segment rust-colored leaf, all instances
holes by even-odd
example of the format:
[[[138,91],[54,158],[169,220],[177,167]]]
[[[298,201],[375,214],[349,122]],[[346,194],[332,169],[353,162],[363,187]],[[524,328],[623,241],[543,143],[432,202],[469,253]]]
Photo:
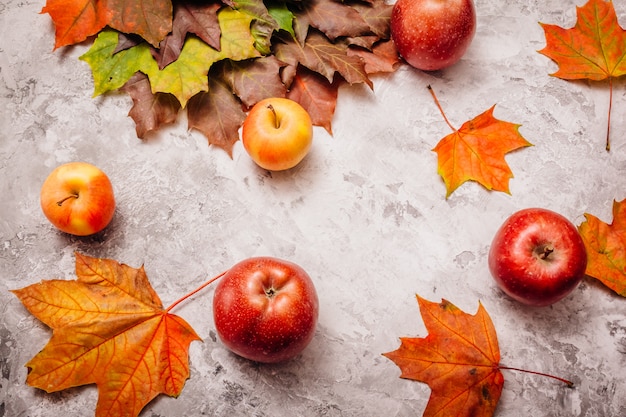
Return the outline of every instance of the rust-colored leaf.
[[[238,131],[246,116],[242,108],[242,104],[232,92],[226,82],[214,71],[209,75],[209,88],[207,92],[198,93],[190,99],[187,107],[188,121],[188,128],[200,131],[207,139],[209,144],[219,147],[225,151],[232,157],[233,146],[239,139]]]
[[[373,84],[365,70],[365,65],[361,57],[348,54],[348,46],[340,43],[333,43],[321,33],[311,30],[304,45],[293,39],[284,39],[284,42],[277,44],[275,48],[275,54],[278,59],[294,68],[300,64],[326,77],[329,83],[333,83],[335,73],[339,73],[349,84],[364,83],[373,89]]]
[[[106,3],[110,18],[108,22],[109,26],[121,32],[137,34],[156,48],[159,44],[172,29],[173,11],[171,0],[145,0],[141,1],[129,0],[108,0],[101,3]]]
[[[52,337],[44,348],[26,364],[28,371],[27,384],[51,392],[82,385],[96,383],[99,395],[95,416],[100,417],[135,417],[152,398],[162,393],[172,396],[179,395],[189,375],[188,349],[191,342],[200,338],[183,319],[164,310],[160,299],[151,286],[143,268],[136,269],[109,259],[97,259],[76,253],[76,280],[48,280],[13,291],[30,312],[53,330]]]
[[[300,43],[304,43],[310,32],[309,28],[313,27],[325,34],[332,41],[340,37],[350,36],[355,37],[371,33],[372,29],[363,17],[356,9],[346,2],[321,0],[309,0],[302,3],[301,11],[297,15],[296,35]]]
[[[291,83],[291,87],[287,95],[287,97],[301,104],[308,112],[314,125],[323,127],[328,133],[332,135],[332,120],[336,107],[339,87],[343,81],[342,79],[335,80],[332,84],[325,78],[320,75],[301,66],[299,66],[295,76]]]
[[[489,190],[501,191],[509,193],[509,180],[513,178],[513,174],[504,157],[509,152],[532,145],[522,137],[519,131],[520,125],[496,119],[493,115],[495,105],[472,120],[466,122],[457,130],[448,123],[453,132],[442,139],[433,150],[438,154],[438,172],[444,180],[447,191],[447,197],[466,181],[476,181]]]
[[[610,85],[610,100],[607,128],[606,149],[610,151],[610,122],[612,98],[613,78],[619,77],[626,74],[626,32],[619,24],[612,1],[596,0],[589,0],[583,7],[576,7],[577,15],[577,22],[573,28],[565,29],[555,25],[540,23],[545,32],[546,40],[546,46],[538,52],[552,59],[558,66],[558,70],[550,75],[567,80],[587,79],[596,81],[609,79]]]
[[[588,259],[586,274],[598,280],[621,296],[626,297],[626,200],[619,202],[614,201],[613,208],[613,220],[611,224],[607,224],[590,214],[585,214],[586,221],[579,226],[579,231],[583,239],[587,251]]]
[[[375,43],[370,50],[357,47],[350,47],[348,51],[348,55],[357,55],[361,57],[364,63],[364,67],[367,74],[391,73],[396,71],[401,62],[397,50],[395,43],[391,40]]]
[[[179,101],[172,95],[168,93],[152,93],[149,80],[145,74],[138,72],[122,87],[122,91],[128,92],[133,101],[133,106],[129,112],[129,116],[135,121],[136,127],[136,132],[138,137],[144,139],[148,132],[155,131],[167,124],[175,123],[181,107]]]
[[[154,48],[152,52],[159,65],[159,69],[162,69],[179,58],[185,41],[188,34],[194,34],[204,41],[208,45],[216,50],[220,50],[220,40],[221,30],[217,16],[217,13],[222,4],[216,1],[212,2],[202,3],[191,0],[179,0],[174,5],[174,16],[172,24],[172,30],[160,43],[158,49]]]
[[[225,81],[236,96],[238,96],[245,107],[249,108],[258,102],[266,98],[275,97],[284,97],[286,93],[286,87],[282,82],[279,74],[283,64],[271,55],[263,57],[240,61],[226,60],[221,63],[222,64],[213,74],[220,72],[221,78]]]
[[[492,416],[499,400],[505,379],[500,370],[500,355],[496,332],[491,320],[481,303],[475,315],[469,315],[444,299],[440,304],[426,301],[418,295],[417,299],[422,317],[428,334],[425,338],[401,338],[401,345],[397,350],[383,354],[401,368],[401,377],[426,383],[431,389],[431,394],[423,416],[487,417]]]

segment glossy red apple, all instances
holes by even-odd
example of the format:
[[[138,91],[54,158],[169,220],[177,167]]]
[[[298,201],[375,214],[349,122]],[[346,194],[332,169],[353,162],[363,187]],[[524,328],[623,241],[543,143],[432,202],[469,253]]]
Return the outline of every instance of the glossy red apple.
[[[62,231],[70,234],[82,236],[90,235],[101,231],[109,224],[113,217],[115,209],[115,199],[112,185],[108,177],[102,170],[91,164],[83,162],[71,162],[57,167],[51,172],[42,185],[40,193],[40,202],[42,210],[45,215],[52,224]]]
[[[299,354],[311,341],[317,324],[319,305],[315,287],[308,274],[299,266],[294,263],[270,257],[253,257],[237,263],[221,278],[215,290],[213,302],[213,315],[217,332],[224,345],[236,354],[256,362],[273,363],[288,360]]]
[[[242,141],[244,148],[253,160],[262,168],[273,171],[279,171],[292,168],[301,162],[308,153],[312,144],[313,130],[311,118],[307,111],[296,101],[285,98],[267,98],[254,105],[248,114],[242,126]]]
[[[537,306],[545,306],[556,302],[572,292],[584,277],[587,263],[587,256],[584,243],[575,226],[563,216],[550,210],[539,208],[528,208],[515,213],[506,220],[494,236],[488,257],[489,268],[493,277],[502,290],[511,297],[525,304]]]
[[[416,68],[427,71],[439,70],[450,66],[458,61],[465,53],[472,41],[476,28],[476,14],[473,0],[397,0],[393,7],[390,25],[391,35],[399,53],[407,63]]]

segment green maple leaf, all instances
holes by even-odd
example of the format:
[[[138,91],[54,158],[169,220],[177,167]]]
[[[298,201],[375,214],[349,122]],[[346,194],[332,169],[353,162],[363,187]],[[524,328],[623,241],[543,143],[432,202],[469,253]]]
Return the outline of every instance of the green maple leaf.
[[[295,16],[287,6],[285,2],[271,2],[267,7],[269,13],[278,24],[280,30],[284,30],[293,36],[295,36],[294,27],[293,28],[294,20]]]
[[[218,18],[222,31],[221,50],[217,51],[196,37],[188,37],[177,60],[160,71],[156,65],[146,62],[146,66],[140,70],[148,75],[153,92],[171,93],[185,106],[189,99],[199,92],[208,91],[208,72],[213,64],[223,59],[242,60],[260,56],[259,52],[254,46],[255,40],[251,33],[250,28],[252,17],[248,14],[227,8],[223,8],[218,14]]]
[[[113,30],[102,30],[89,50],[78,59],[88,62],[92,70],[92,74],[94,81],[94,96],[100,95],[108,91],[112,91],[121,88],[141,67],[141,62],[151,59],[150,50],[148,44],[142,43],[134,47],[115,53],[114,52],[118,44],[118,32]]]
[[[261,56],[254,46],[255,40],[250,31],[252,17],[248,14],[224,7],[217,15],[223,35],[221,39],[221,51],[216,50],[195,36],[188,37],[177,60],[161,70],[151,53],[149,45],[144,42],[114,54],[118,40],[118,33],[110,30],[101,32],[89,51],[79,58],[88,63],[92,70],[95,86],[94,95],[99,95],[122,87],[138,70],[148,75],[153,93],[169,93],[175,96],[184,108],[190,98],[200,92],[208,90],[208,71],[214,63],[226,58],[233,60],[241,60]]]
[[[208,87],[208,82],[207,75],[212,64],[221,59],[220,53],[202,41],[195,37],[189,37],[185,42],[179,58],[168,66],[161,70],[155,65],[150,65],[147,61],[143,71],[149,78],[153,93],[160,92],[173,94],[180,102],[183,108],[192,96],[202,91],[207,91]]]
[[[234,8],[237,10],[247,14],[252,18],[251,32],[255,40],[255,48],[263,54],[266,55],[271,53],[271,38],[274,31],[279,29],[279,24],[270,13],[262,0],[234,0]]]

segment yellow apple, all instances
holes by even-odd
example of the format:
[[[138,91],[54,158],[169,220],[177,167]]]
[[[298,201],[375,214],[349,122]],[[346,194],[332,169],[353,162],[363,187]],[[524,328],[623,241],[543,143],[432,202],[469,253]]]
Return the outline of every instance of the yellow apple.
[[[107,175],[94,165],[83,162],[72,162],[57,167],[48,176],[41,187],[40,198],[41,207],[45,215],[52,224],[62,231],[73,235],[84,236],[93,234],[102,230],[109,224],[113,217],[115,209],[115,201],[112,185]]]
[[[313,131],[311,118],[306,110],[298,102],[285,98],[269,98],[261,101],[252,107],[242,126],[242,138],[243,146],[254,162],[264,169],[275,171],[290,169],[300,163],[308,153],[312,144]]]

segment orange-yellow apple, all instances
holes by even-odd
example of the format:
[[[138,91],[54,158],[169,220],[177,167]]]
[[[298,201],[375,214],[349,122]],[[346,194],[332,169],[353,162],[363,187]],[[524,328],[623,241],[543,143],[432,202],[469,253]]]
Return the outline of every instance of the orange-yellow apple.
[[[41,207],[45,215],[52,224],[62,231],[73,235],[86,236],[99,232],[109,224],[113,217],[115,209],[115,201],[112,185],[107,175],[94,165],[83,162],[71,162],[57,167],[48,176],[41,187],[40,198]]]
[[[306,110],[298,102],[285,98],[269,98],[261,101],[252,107],[242,126],[242,138],[243,146],[254,162],[264,169],[275,171],[290,169],[300,163],[309,152],[312,142],[313,131],[311,118]]]

